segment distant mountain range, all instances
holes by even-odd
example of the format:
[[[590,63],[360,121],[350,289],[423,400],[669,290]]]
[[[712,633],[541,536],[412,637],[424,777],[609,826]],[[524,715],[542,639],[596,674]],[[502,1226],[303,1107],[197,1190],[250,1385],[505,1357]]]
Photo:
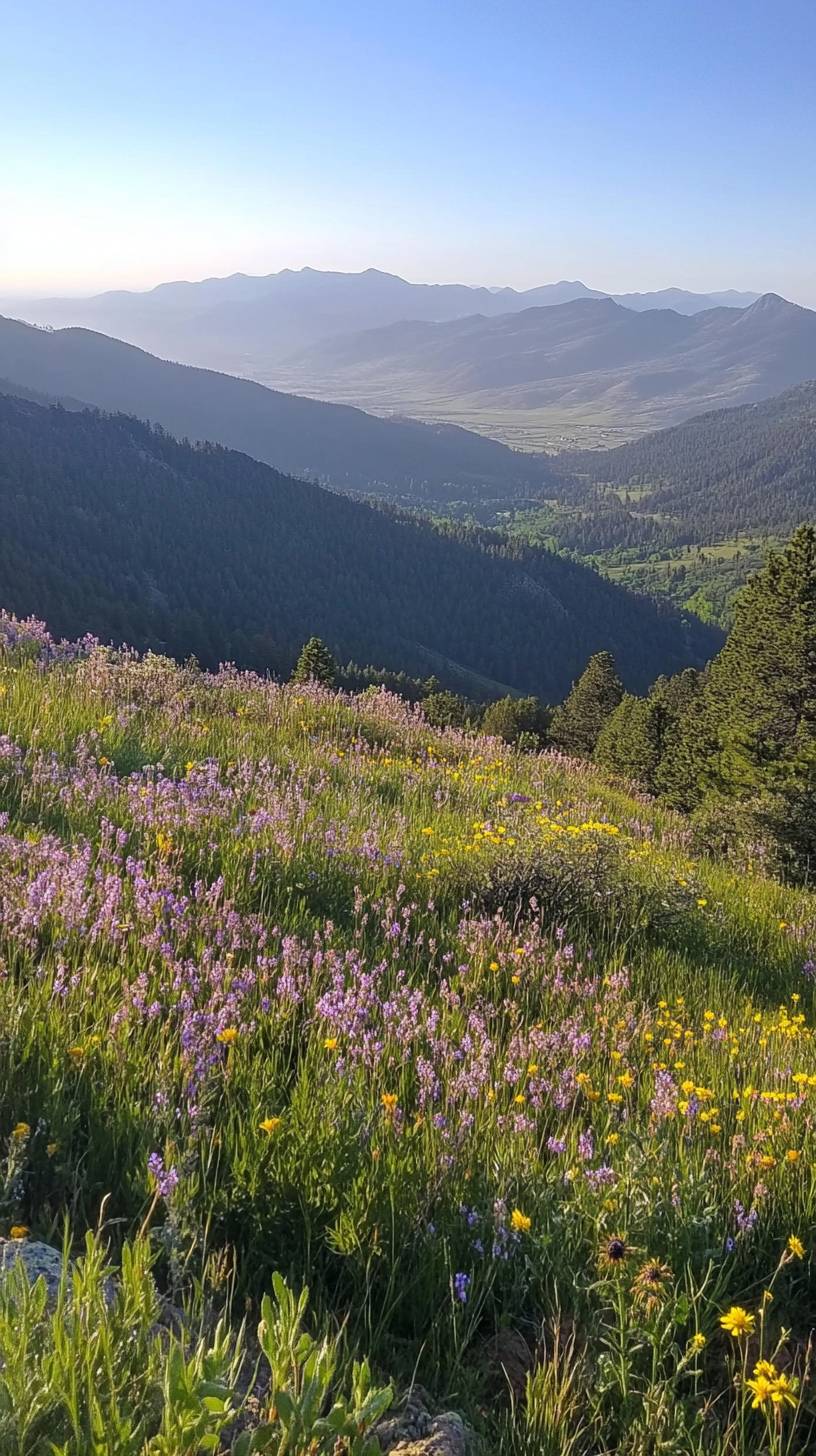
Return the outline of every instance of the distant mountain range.
[[[744,309],[717,307],[691,315],[655,309],[638,312],[608,299],[584,299],[488,318],[478,314],[448,323],[403,322],[338,338],[297,354],[279,374],[286,384],[328,398],[353,398],[373,409],[400,408],[422,417],[440,410],[485,420],[498,413],[545,411],[558,418],[601,421],[628,427],[633,433],[669,424],[714,405],[731,405],[764,398],[816,375],[816,313],[768,293]]]
[[[411,420],[384,420],[355,409],[273,391],[249,380],[163,361],[133,346],[89,330],[73,328],[52,331],[0,317],[0,376],[11,388],[62,401],[68,408],[84,404],[126,413],[160,424],[177,437],[213,441],[245,452],[285,472],[313,476],[340,489],[420,502],[523,493],[539,489],[552,472],[548,462],[512,451],[498,442],[452,426],[431,426]]]
[[[236,274],[230,277],[163,284],[147,292],[114,291],[83,299],[62,298],[0,302],[0,312],[51,326],[81,325],[110,334],[168,358],[266,380],[275,366],[292,354],[335,336],[404,321],[446,322],[479,313],[488,317],[585,298],[603,299],[609,296],[578,281],[548,284],[525,291],[411,283],[397,276],[372,269],[357,273],[328,272],[305,268],[258,277]],[[670,308],[687,315],[716,306],[745,307],[759,295],[732,291],[700,295],[672,288],[655,292],[618,295],[616,300],[631,310]]]
[[[628,686],[643,689],[657,674],[701,662],[719,647],[720,636],[697,621],[622,590],[584,567],[546,552],[507,543],[492,533],[442,531],[416,518],[399,516],[281,474],[243,454],[211,445],[191,446],[132,418],[44,406],[29,400],[0,395],[0,588],[4,607],[45,617],[60,634],[75,635],[91,629],[103,638],[184,656],[194,652],[206,666],[228,658],[255,668],[288,672],[304,639],[317,632],[341,658],[438,678],[479,698],[517,689],[557,700],[594,651],[611,649]]]

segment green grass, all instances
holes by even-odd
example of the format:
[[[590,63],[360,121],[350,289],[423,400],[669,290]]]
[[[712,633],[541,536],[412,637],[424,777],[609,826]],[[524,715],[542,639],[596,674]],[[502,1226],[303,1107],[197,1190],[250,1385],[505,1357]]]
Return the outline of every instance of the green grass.
[[[325,1389],[351,1389],[353,1360],[368,1356],[379,1380],[405,1390],[416,1377],[442,1405],[461,1408],[490,1453],[807,1452],[815,1414],[811,1388],[754,1410],[740,1370],[763,1356],[802,1381],[816,1305],[810,1246],[816,1212],[814,987],[804,969],[816,941],[816,896],[775,883],[758,866],[697,860],[686,821],[586,766],[552,755],[517,755],[495,742],[430,731],[418,713],[380,694],[355,698],[96,653],[82,662],[45,666],[16,653],[0,677],[0,1018],[0,1223],[58,1243],[67,1217],[76,1240],[102,1217],[112,1260],[136,1258],[145,1310],[158,1289],[190,1312],[185,1360],[226,1309],[248,1308],[251,1328],[276,1270],[310,1289],[316,1327],[342,1332],[342,1355]],[[166,1343],[146,1336],[133,1355],[132,1390],[166,1388]],[[509,1331],[527,1352],[530,1379],[512,1394],[492,1352]],[[743,1304],[755,1320],[750,1341],[728,1337],[718,1321],[731,1304]],[[241,1360],[236,1320],[223,1327],[223,1361]],[[622,1267],[605,1267],[602,1253],[616,1235],[626,1242]],[[5,1402],[10,1431],[23,1422],[18,1385]],[[201,1450],[191,1443],[152,1448],[153,1428],[131,1450]],[[54,1320],[42,1309],[25,1317],[55,1340]],[[3,1448],[40,1456],[42,1435]],[[640,1272],[652,1260],[660,1271],[652,1298]],[[54,1429],[60,1451],[92,1450]],[[54,1377],[60,1401],[76,1349]],[[786,1251],[789,1234],[804,1240],[804,1260]],[[174,1402],[156,1397],[156,1430]],[[212,1271],[229,1269],[230,1302]]]

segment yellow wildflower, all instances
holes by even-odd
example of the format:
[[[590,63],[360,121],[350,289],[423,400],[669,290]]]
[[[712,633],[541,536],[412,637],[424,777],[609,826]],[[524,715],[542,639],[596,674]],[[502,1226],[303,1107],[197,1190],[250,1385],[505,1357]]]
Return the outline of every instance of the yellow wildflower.
[[[755,1325],[755,1316],[749,1313],[742,1306],[732,1306],[727,1313],[720,1318],[720,1324],[722,1328],[736,1339],[752,1333]]]
[[[229,1026],[222,1029],[216,1036],[216,1040],[221,1043],[226,1045],[230,1045],[235,1042],[239,1034],[237,1028],[233,1026]]]
[[[756,1409],[762,1407],[772,1396],[774,1384],[766,1375],[762,1374],[746,1381],[746,1387],[753,1394],[752,1408]]]
[[[28,1237],[29,1229],[26,1225],[15,1225],[10,1226],[10,1237],[14,1240],[22,1240]]]
[[[530,1217],[522,1212],[519,1208],[514,1208],[511,1215],[510,1222],[511,1227],[515,1232],[524,1233],[529,1232],[532,1221]]]
[[[790,1235],[787,1241],[787,1248],[791,1255],[798,1259],[804,1259],[806,1252],[805,1247],[801,1240],[796,1235]]]
[[[259,1123],[259,1129],[270,1135],[277,1130],[281,1123],[282,1119],[278,1116],[268,1116]]]

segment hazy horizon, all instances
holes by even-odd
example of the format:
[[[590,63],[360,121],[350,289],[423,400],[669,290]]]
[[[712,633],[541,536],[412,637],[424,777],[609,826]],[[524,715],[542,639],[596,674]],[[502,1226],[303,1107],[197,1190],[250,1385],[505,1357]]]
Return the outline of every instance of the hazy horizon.
[[[802,0],[646,7],[631,0],[535,5],[417,1],[409,13],[356,0],[340,9],[323,0],[287,7],[237,0],[229,12],[210,2],[145,0],[136,17],[128,6],[84,0],[66,9],[52,0],[35,0],[5,17],[1,122],[9,144],[0,177],[0,296],[86,295],[115,288],[143,290],[165,281],[275,272],[288,265],[353,272],[371,265],[413,280],[527,288],[568,277],[618,293],[676,286],[700,293],[726,289],[769,291],[816,305],[816,265],[812,252],[816,199],[808,184],[816,107],[810,72],[816,13]]]
[[[540,277],[524,284],[487,282],[483,280],[468,280],[457,277],[412,277],[395,269],[366,263],[346,268],[334,268],[330,265],[320,268],[310,263],[298,264],[284,263],[279,267],[254,270],[239,266],[227,269],[222,273],[197,276],[162,277],[144,284],[123,282],[97,289],[81,288],[60,290],[44,288],[35,290],[9,289],[0,294],[6,300],[41,300],[55,297],[80,299],[107,292],[148,293],[164,284],[197,283],[235,276],[265,277],[288,271],[294,273],[307,271],[361,274],[371,270],[399,277],[413,285],[463,285],[475,289],[486,288],[497,292],[508,287],[520,292],[545,285],[566,282],[582,284],[610,296],[677,289],[700,294],[717,294],[730,290],[760,294],[781,291],[756,285],[735,289],[729,281],[697,287],[671,281],[656,285],[652,288],[625,288],[612,285],[606,288],[596,280],[565,272],[551,277]]]

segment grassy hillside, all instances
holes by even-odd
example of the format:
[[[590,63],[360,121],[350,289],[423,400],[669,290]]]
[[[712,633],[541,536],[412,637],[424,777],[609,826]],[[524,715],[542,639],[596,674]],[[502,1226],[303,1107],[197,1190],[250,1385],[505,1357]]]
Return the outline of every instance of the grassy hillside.
[[[252,1377],[230,1365],[233,1336],[207,1334],[228,1294],[252,1322],[274,1269],[311,1288],[315,1328],[343,1329],[334,1384],[348,1390],[351,1356],[362,1353],[402,1392],[413,1378],[468,1417],[488,1452],[506,1455],[811,1451],[816,1407],[806,1376],[816,1300],[813,1272],[816,896],[765,880],[760,867],[699,861],[685,821],[559,755],[515,756],[492,741],[430,732],[419,713],[382,694],[353,699],[225,671],[208,676],[153,658],[54,647],[40,629],[4,619],[0,698],[0,1130],[8,1172],[2,1188],[4,1224],[58,1242],[66,1213],[75,1239],[102,1217],[113,1256],[127,1237],[124,1283],[106,1304],[92,1270],[75,1288],[87,1349],[107,1352],[81,1389],[70,1391],[32,1313],[0,1283],[0,1408],[10,1451],[45,1452],[44,1438],[18,1436],[36,1416],[68,1456],[87,1456],[90,1417],[132,1432],[131,1452],[195,1449],[142,1444],[182,1409],[214,1424],[225,1397],[206,1391],[216,1372],[239,1403]],[[146,1266],[152,1250],[157,1285],[196,1314],[187,1375],[161,1380],[166,1347]],[[327,1437],[283,1446],[279,1424],[291,1409],[274,1384],[246,1421],[274,1406],[278,1450],[360,1450]],[[197,1333],[218,1347],[209,1364],[194,1360]],[[285,1386],[291,1358],[278,1345],[278,1380]]]

